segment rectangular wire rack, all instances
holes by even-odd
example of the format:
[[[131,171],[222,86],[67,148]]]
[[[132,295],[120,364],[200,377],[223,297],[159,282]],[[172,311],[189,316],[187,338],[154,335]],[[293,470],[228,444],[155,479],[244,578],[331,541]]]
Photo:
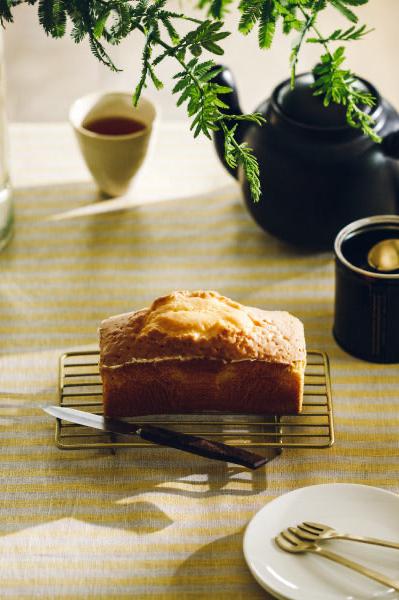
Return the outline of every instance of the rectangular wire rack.
[[[334,432],[328,356],[323,352],[308,351],[303,406],[303,411],[298,415],[277,416],[241,415],[220,413],[139,417],[140,423],[156,425],[221,441],[238,447],[299,448],[329,448],[334,442]],[[59,401],[61,406],[102,414],[102,386],[98,366],[99,352],[93,351],[69,352],[60,356],[59,385]],[[133,435],[131,440],[124,436],[117,436],[57,419],[56,423],[55,442],[60,449],[89,449],[108,448],[114,451],[118,448],[157,447]]]

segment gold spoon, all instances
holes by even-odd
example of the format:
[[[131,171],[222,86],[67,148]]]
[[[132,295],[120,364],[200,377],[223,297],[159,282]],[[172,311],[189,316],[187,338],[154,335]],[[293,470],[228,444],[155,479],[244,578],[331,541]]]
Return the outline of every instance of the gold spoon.
[[[375,244],[368,253],[368,262],[370,266],[379,271],[388,272],[399,269],[399,239],[386,239]]]

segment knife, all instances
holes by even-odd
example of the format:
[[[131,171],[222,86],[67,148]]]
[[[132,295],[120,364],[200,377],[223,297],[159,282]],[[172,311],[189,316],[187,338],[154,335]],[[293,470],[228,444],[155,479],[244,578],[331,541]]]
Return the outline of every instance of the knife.
[[[70,408],[57,406],[47,406],[42,409],[56,418],[101,430],[105,432],[126,435],[136,435],[145,440],[156,444],[171,447],[208,458],[241,465],[252,469],[256,469],[269,462],[270,458],[239,448],[193,435],[180,433],[169,429],[148,425],[140,425],[120,420]]]

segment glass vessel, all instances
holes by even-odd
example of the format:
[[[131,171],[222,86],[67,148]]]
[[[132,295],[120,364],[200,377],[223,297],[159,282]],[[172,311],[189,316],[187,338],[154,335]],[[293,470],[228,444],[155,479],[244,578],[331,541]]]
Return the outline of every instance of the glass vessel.
[[[9,175],[9,156],[8,147],[7,124],[5,98],[5,83],[4,60],[3,41],[0,32],[0,250],[5,247],[12,235],[13,227],[13,207],[12,194]]]

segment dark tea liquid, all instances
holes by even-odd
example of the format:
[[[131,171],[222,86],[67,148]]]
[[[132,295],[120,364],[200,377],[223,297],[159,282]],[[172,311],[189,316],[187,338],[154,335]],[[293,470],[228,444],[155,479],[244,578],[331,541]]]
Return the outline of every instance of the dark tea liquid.
[[[376,226],[356,232],[345,240],[342,244],[341,250],[344,256],[352,265],[372,273],[380,273],[382,272],[372,267],[368,261],[368,254],[372,247],[380,241],[399,238],[399,227]],[[399,269],[389,271],[389,275],[394,275],[399,274]]]
[[[94,133],[102,135],[128,135],[142,131],[146,128],[145,124],[140,121],[131,118],[114,116],[116,117],[105,117],[89,120],[83,124],[84,128]]]

